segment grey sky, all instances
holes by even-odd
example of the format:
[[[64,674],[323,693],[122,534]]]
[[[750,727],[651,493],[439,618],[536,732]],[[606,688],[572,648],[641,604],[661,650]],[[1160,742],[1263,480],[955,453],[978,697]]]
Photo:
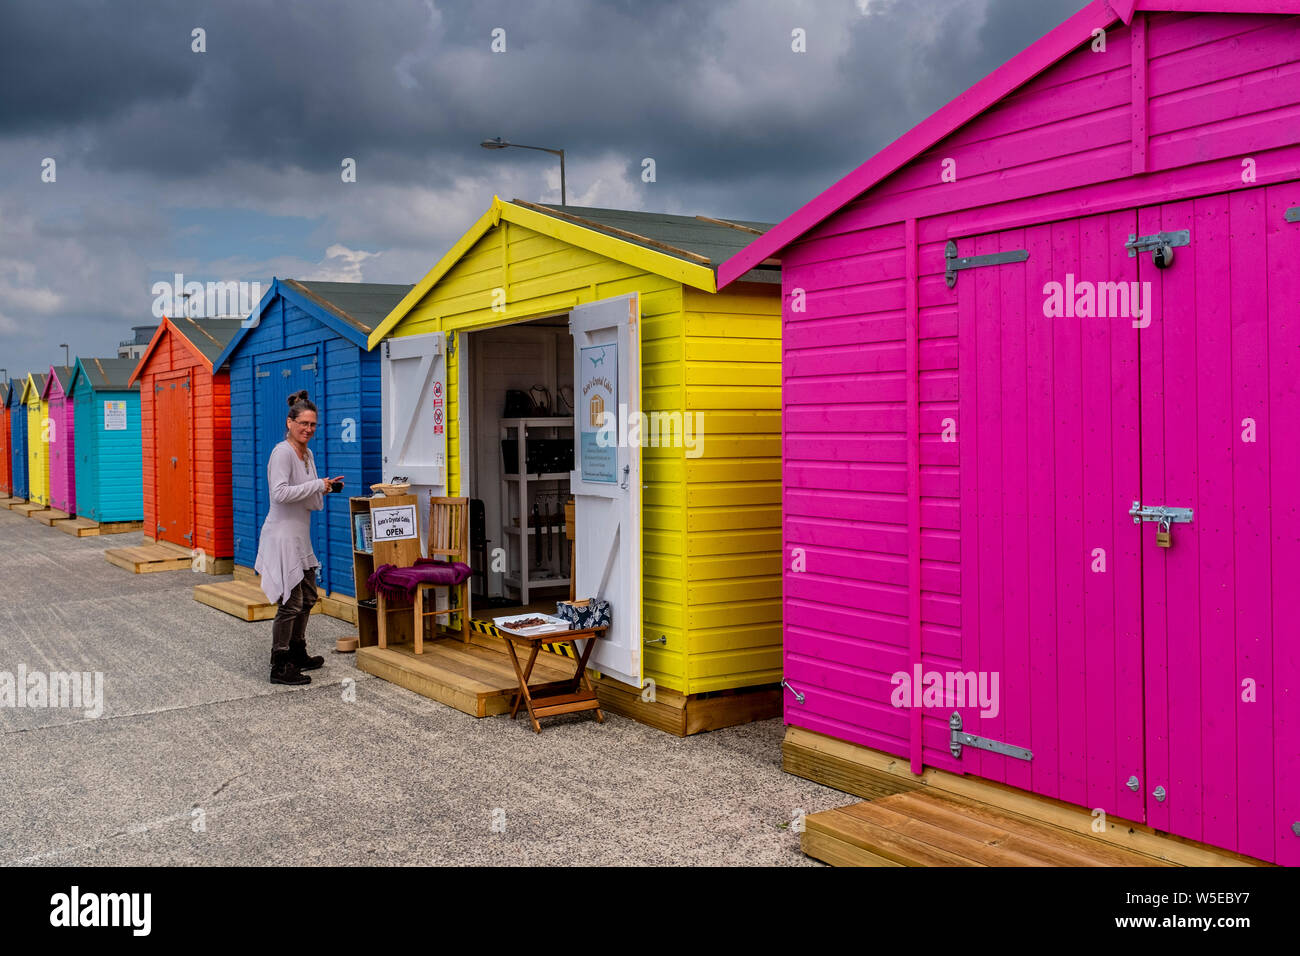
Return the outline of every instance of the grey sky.
[[[487,207],[492,195],[558,202],[558,166],[549,155],[522,150],[484,151],[477,143],[491,137],[566,149],[570,203],[778,221],[1084,5],[1086,0],[729,0],[672,3],[578,0],[474,2],[316,0],[191,2],[6,0],[0,32],[0,361],[13,376],[63,361],[58,342],[70,342],[73,355],[110,355],[132,325],[153,321],[151,285],[179,271],[192,280],[296,278],[415,282]],[[341,182],[342,158],[357,160],[357,183]],[[793,29],[806,30],[807,53],[791,52]],[[45,157],[57,162],[57,182],[40,181]],[[645,157],[656,160],[656,183],[640,181]],[[195,27],[206,30],[206,53],[190,50]],[[496,28],[505,30],[505,53],[490,50]]]

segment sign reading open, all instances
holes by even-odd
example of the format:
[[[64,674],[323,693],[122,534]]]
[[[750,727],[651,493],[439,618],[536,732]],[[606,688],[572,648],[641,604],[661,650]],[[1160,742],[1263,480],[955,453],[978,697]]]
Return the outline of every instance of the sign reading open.
[[[373,522],[373,540],[377,542],[382,541],[418,538],[418,532],[415,505],[402,505],[393,507],[379,508],[372,508],[371,514]]]

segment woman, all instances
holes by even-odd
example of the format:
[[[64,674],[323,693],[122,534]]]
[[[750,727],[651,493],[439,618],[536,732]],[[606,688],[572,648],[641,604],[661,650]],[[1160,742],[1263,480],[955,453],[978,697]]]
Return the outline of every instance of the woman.
[[[316,571],[320,564],[313,551],[310,537],[311,512],[324,509],[323,495],[342,490],[343,479],[317,478],[313,456],[307,445],[317,427],[317,409],[304,390],[288,397],[287,437],[272,450],[268,464],[269,512],[262,526],[255,569],[261,576],[261,586],[268,599],[280,604],[272,628],[272,661],[270,679],[271,683],[298,685],[310,683],[310,677],[301,672],[323,667],[324,657],[307,655],[305,633],[309,615],[317,600]]]

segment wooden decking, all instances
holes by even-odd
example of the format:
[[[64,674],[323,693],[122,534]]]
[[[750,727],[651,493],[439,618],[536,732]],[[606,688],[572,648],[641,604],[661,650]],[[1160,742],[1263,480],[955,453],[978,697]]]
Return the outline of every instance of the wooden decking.
[[[484,717],[508,712],[512,695],[518,690],[518,682],[503,639],[475,634],[469,643],[446,637],[424,642],[424,654],[415,655],[412,644],[392,645],[383,650],[375,646],[358,648],[355,663],[359,669],[475,717]],[[572,680],[575,665],[573,661],[550,655],[539,655],[535,665],[530,690],[538,684]]]
[[[37,513],[48,509],[45,505],[36,502],[28,501],[23,501],[10,506],[10,510],[25,516],[30,517],[33,513]]]
[[[124,533],[141,530],[143,525],[143,521],[99,522],[80,516],[75,516],[59,522],[53,526],[60,531],[77,537],[94,536]]]
[[[11,509],[18,505],[25,503],[26,499],[18,497],[10,496],[8,497],[0,498],[0,507]]]
[[[1056,827],[1009,814],[991,807],[965,803],[935,792],[910,791],[807,816],[802,844],[806,854],[835,865],[883,866],[1026,866],[1063,867],[1088,866],[1174,866],[1170,862],[1119,847]]]
[[[106,550],[105,557],[109,563],[134,573],[147,573],[187,569],[191,568],[192,556],[189,550],[167,542],[155,542],[139,546]]]
[[[788,728],[783,746],[783,770],[870,800],[806,817],[803,852],[833,865],[1156,866],[1233,867],[1269,864],[1113,816],[1097,817],[1088,809],[984,779],[928,768],[916,776],[902,758],[793,726]]]
[[[41,511],[29,513],[28,517],[41,523],[47,526],[52,526],[58,521],[69,520],[72,516],[58,509],[48,508]]]
[[[278,611],[278,604],[268,601],[259,584],[251,581],[238,579],[232,581],[198,585],[193,590],[194,600],[245,621],[273,620]],[[312,608],[311,614],[321,613],[323,609],[319,601]]]

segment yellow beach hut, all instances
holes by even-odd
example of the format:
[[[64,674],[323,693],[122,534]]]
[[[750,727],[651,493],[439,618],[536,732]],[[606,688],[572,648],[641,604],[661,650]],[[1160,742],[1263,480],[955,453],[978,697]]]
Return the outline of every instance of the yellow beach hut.
[[[406,477],[423,490],[482,501],[484,550],[475,566],[476,592],[518,607],[568,597],[572,565],[576,597],[609,600],[614,624],[592,653],[591,666],[600,672],[602,705],[681,733],[778,714],[781,682],[780,270],[762,265],[719,294],[716,267],[769,228],[766,223],[494,200],[487,211],[370,335],[369,347],[384,346],[384,477]],[[411,435],[433,435],[428,469],[410,458]],[[566,552],[564,503],[571,495],[576,507],[572,561]],[[728,697],[727,707],[692,718],[693,702]],[[479,598],[474,618],[491,618]],[[659,703],[658,717],[641,704]]]
[[[29,373],[25,381],[21,400],[26,410],[28,461],[29,500],[48,508],[50,502],[49,436],[45,429],[48,418],[48,403],[42,398],[47,378],[47,373]]]

